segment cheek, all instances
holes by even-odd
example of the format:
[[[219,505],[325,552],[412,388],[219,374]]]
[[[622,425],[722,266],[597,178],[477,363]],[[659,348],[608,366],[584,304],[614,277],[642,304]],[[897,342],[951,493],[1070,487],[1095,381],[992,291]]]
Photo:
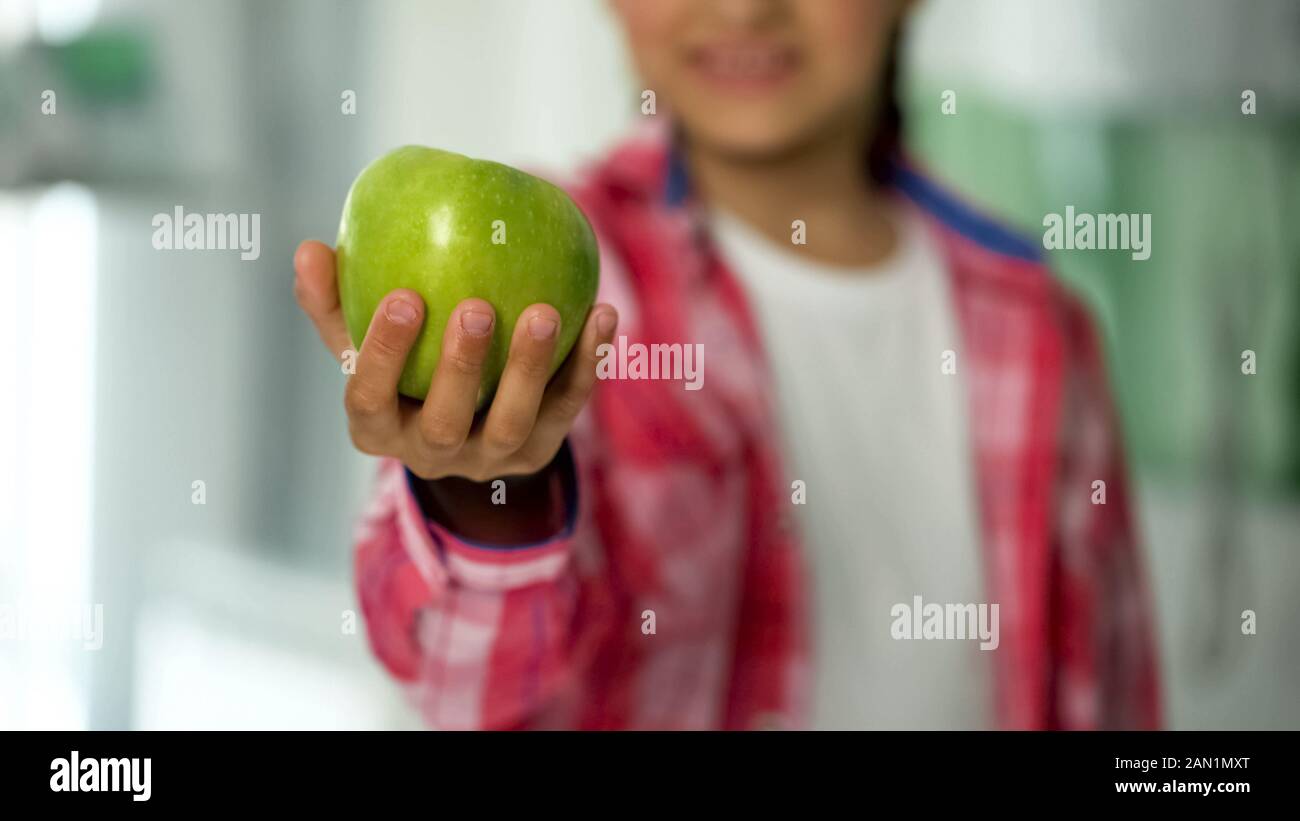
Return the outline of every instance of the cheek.
[[[625,40],[634,62],[644,81],[651,86],[671,85],[677,37],[684,27],[689,0],[659,0],[653,3],[642,0],[618,0],[612,5],[623,29]]]
[[[854,2],[836,14],[827,14],[810,23],[810,39],[818,45],[813,49],[811,67],[818,83],[830,94],[867,94],[876,84],[892,24],[884,2]],[[826,2],[826,6],[843,7],[843,3]]]

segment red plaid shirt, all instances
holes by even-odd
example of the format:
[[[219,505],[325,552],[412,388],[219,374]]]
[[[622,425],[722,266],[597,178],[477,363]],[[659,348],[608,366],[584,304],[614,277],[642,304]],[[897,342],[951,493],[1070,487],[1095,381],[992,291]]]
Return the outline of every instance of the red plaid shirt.
[[[374,651],[395,677],[406,683],[429,725],[439,728],[742,728],[803,725],[810,690],[805,578],[790,512],[790,477],[782,467],[770,377],[745,294],[713,250],[667,141],[644,135],[624,145],[569,187],[601,237],[601,298],[617,306],[628,342],[704,343],[706,389],[686,392],[678,381],[601,381],[562,453],[567,480],[556,501],[569,507],[569,524],[554,539],[525,546],[481,545],[457,537],[423,515],[399,464],[384,463],[374,504],[359,531],[356,565],[359,596]],[[1001,643],[994,653],[997,725],[1007,728],[1152,728],[1159,722],[1157,679],[1147,596],[1127,497],[1121,451],[1098,342],[1087,315],[1039,263],[1036,249],[953,199],[916,173],[902,168],[896,187],[925,213],[948,264],[963,345],[959,354],[967,385],[988,602],[999,602]],[[1105,504],[1092,504],[1096,480],[1105,481]]]

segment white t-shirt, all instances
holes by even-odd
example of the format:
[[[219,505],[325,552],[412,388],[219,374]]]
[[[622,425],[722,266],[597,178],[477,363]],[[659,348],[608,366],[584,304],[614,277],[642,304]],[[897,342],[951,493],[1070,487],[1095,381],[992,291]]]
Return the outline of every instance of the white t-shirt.
[[[713,236],[724,259],[745,286],[761,326],[778,394],[789,471],[806,485],[806,504],[794,506],[813,577],[814,660],[813,726],[821,728],[980,728],[992,726],[992,666],[976,640],[900,640],[891,637],[891,607],[901,604],[911,609],[918,594],[924,603],[965,604],[985,602],[966,421],[968,403],[961,378],[959,339],[944,264],[917,213],[900,205],[898,250],[886,261],[870,268],[848,269],[820,264],[801,254],[798,246],[779,246],[727,212],[712,213]],[[944,351],[956,353],[957,375],[942,373]]]

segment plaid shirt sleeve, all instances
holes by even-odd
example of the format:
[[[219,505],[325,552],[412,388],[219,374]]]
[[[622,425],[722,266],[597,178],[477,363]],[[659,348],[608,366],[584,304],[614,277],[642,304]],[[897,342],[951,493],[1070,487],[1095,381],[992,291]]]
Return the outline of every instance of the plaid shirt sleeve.
[[[1107,387],[1102,352],[1094,330],[1082,307],[1072,300],[1066,303],[1064,322],[1067,341],[1064,405],[1052,577],[1054,684],[1054,724],[1065,729],[1154,729],[1160,725],[1156,656],[1147,590],[1129,497],[1118,424]]]
[[[570,497],[568,524],[555,538],[535,544],[513,547],[481,545],[459,538],[425,517],[409,485],[405,468],[391,459],[382,463],[374,501],[359,529],[355,559],[358,594],[373,651],[393,675],[404,684],[429,726],[440,729],[509,729],[526,724],[562,680],[566,665],[568,630],[578,589],[570,572],[575,498]],[[576,495],[571,458],[566,451],[568,492]]]

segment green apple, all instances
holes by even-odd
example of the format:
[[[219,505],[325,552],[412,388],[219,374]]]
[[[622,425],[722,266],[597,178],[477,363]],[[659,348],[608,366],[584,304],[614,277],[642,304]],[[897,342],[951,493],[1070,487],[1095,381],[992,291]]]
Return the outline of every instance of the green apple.
[[[421,146],[403,146],[375,160],[356,177],[345,202],[337,241],[337,277],[342,309],[352,341],[359,349],[375,311],[385,295],[397,288],[411,288],[423,297],[427,316],[399,381],[401,394],[423,400],[440,356],[445,327],[453,308],[462,300],[476,296],[490,302],[496,313],[492,348],[484,365],[478,407],[490,401],[501,376],[516,322],[525,308],[538,302],[553,305],[562,319],[551,374],[559,367],[578,338],[597,291],[600,261],[593,231],[576,204],[558,187],[506,165]]]

